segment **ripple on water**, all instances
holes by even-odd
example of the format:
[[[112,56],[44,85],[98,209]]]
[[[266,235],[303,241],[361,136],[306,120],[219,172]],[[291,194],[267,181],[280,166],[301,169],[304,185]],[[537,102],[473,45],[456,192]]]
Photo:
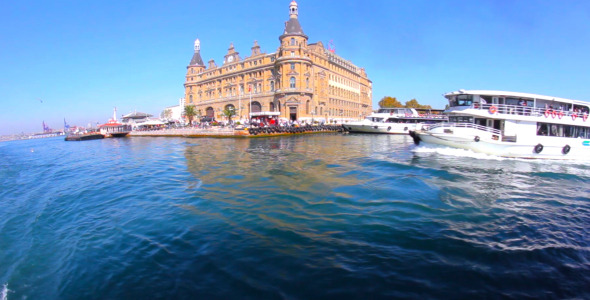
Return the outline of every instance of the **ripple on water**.
[[[585,186],[590,168],[579,164],[498,159],[418,150],[407,137],[335,134],[263,139],[214,139],[150,138],[110,139],[77,143],[30,141],[0,145],[0,155],[8,158],[0,162],[0,232],[0,282],[6,282],[3,290],[13,298],[252,298],[476,298],[484,294],[496,298],[589,298],[585,289],[590,275],[588,225],[590,216],[589,191]]]

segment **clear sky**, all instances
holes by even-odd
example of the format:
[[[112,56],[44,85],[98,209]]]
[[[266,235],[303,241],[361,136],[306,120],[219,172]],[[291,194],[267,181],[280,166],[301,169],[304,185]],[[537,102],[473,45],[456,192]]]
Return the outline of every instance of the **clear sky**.
[[[193,53],[193,42],[198,37],[201,41],[201,53],[205,62],[213,58],[220,66],[231,42],[243,58],[249,56],[255,39],[265,53],[275,52],[288,15],[289,0],[227,1],[118,1],[105,0],[97,1],[25,1],[1,1],[0,9],[0,134],[40,132],[43,120],[52,128],[61,129],[64,117],[70,125],[85,126],[89,123],[106,122],[112,114],[113,107],[117,107],[119,116],[136,110],[157,115],[166,107],[176,105],[183,94],[184,75]],[[441,94],[460,89],[490,89],[534,93],[590,101],[590,1],[515,1],[373,0],[367,1],[299,0],[299,20],[311,43],[333,41],[337,54],[365,70],[373,83],[374,108],[383,96],[394,96],[402,103],[415,97],[420,103],[442,109],[446,103]]]

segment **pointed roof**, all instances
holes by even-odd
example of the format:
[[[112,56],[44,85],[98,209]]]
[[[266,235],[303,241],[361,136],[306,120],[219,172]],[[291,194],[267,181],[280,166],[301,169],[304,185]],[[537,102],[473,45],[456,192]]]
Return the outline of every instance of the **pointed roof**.
[[[284,35],[305,35],[299,22],[297,18],[291,18],[286,22],[285,27]]]
[[[281,39],[285,36],[295,35],[302,36],[306,38],[308,37],[304,34],[304,33],[300,24],[298,20],[298,7],[297,2],[293,1],[290,3],[289,10],[289,19],[285,24],[285,29],[283,35],[279,38]]]
[[[193,56],[189,65],[192,66],[205,66],[200,54],[200,43],[199,39],[196,39],[195,41],[194,48],[195,52]]]

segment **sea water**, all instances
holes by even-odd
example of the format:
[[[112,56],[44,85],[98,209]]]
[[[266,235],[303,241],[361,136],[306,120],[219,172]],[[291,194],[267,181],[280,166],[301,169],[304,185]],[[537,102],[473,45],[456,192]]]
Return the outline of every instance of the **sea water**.
[[[457,150],[416,147],[409,136],[337,134],[320,134],[251,139],[201,139],[132,137],[67,143],[59,138],[0,142],[0,299],[255,299],[484,298],[590,298],[590,162],[568,162],[504,159]]]

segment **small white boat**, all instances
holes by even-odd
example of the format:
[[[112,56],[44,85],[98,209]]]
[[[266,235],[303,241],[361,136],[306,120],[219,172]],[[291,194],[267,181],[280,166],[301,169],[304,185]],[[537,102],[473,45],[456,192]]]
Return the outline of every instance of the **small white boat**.
[[[504,157],[521,158],[565,159],[590,159],[590,122],[588,116],[590,106],[589,102],[525,93],[483,90],[460,90],[445,95],[449,102],[449,107],[445,112],[449,118],[449,122],[437,124],[426,129],[409,132],[416,144],[426,143],[470,150],[474,152]]]
[[[345,123],[343,126],[347,131],[354,133],[366,133],[389,134],[407,134],[411,131],[416,130],[423,130],[434,124],[447,121],[447,117],[441,114],[419,113],[416,109],[410,108],[380,108],[377,112],[367,116],[363,121]]]

